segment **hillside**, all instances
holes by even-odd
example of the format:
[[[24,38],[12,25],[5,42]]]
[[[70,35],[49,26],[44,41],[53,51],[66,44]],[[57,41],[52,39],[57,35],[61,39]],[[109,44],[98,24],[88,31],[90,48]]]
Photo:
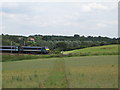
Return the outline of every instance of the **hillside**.
[[[71,50],[84,48],[89,47],[96,46],[107,45],[116,44],[120,43],[118,41],[120,38],[113,38],[105,37],[97,36],[99,37],[87,36],[88,37],[76,35],[72,36],[58,36],[50,35],[52,36],[44,35],[33,35],[27,36],[11,35],[5,35],[3,34],[1,35],[0,36],[2,39],[2,45],[5,46],[11,45],[14,46],[14,45],[17,46],[38,46],[42,47],[46,46],[50,48],[51,50],[55,50],[56,49],[62,51],[67,51]]]
[[[79,49],[68,51],[63,52],[63,54],[67,54],[76,55],[84,56],[97,55],[117,55],[118,53],[118,45],[106,45],[104,46],[100,46],[92,47],[81,49]]]

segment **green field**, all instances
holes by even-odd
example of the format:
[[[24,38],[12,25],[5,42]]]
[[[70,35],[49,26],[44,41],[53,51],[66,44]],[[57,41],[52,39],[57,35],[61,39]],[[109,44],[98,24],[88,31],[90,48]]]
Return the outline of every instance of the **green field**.
[[[116,55],[120,54],[118,51],[118,45],[106,45],[104,46],[100,46],[92,47],[81,49],[74,50],[70,51],[66,51],[62,53],[64,54],[70,54],[78,56],[87,56],[100,55]]]
[[[116,55],[113,55],[109,56],[95,56],[77,57],[68,57],[54,58],[34,59],[21,61],[11,62],[3,62],[3,76],[2,74],[3,80],[3,88],[69,88],[67,87],[72,88],[117,88],[118,86],[118,56]]]

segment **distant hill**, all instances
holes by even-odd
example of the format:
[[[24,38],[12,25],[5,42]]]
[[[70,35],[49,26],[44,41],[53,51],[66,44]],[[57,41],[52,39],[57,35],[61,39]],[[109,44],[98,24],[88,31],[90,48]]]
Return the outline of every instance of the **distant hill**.
[[[2,38],[2,45],[10,45],[15,46],[13,45],[18,46],[38,46],[43,47],[41,46],[46,46],[50,48],[52,50],[56,49],[61,51],[65,51],[84,48],[88,47],[99,46],[105,45],[116,44],[120,43],[117,41],[120,40],[120,38],[113,38],[105,37],[97,36],[99,37],[87,36],[88,37],[78,35],[70,36],[60,36],[50,35],[52,36],[48,35],[37,35],[23,36],[15,35],[11,35],[5,34],[7,35],[1,34],[3,35],[0,35]]]
[[[78,55],[82,56],[86,56],[97,55],[117,55],[119,53],[120,54],[118,51],[118,46],[120,46],[120,45],[107,45],[103,46],[100,46],[92,47],[81,49],[79,49],[68,51],[63,52],[63,54],[68,54],[77,55],[78,57]]]

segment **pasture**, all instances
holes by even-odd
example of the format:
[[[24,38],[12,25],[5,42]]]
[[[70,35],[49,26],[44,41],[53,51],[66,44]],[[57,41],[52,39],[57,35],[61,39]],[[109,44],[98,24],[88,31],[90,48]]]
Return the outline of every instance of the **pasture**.
[[[79,49],[68,51],[63,52],[63,54],[70,54],[74,56],[93,56],[106,55],[116,55],[120,54],[118,51],[118,48],[120,45],[105,45],[103,46],[98,46],[92,47],[81,49]]]
[[[3,71],[2,80],[3,80],[2,85],[3,88],[117,88],[118,86],[118,56],[116,55],[113,55],[109,56],[95,56],[77,57],[67,57],[55,58],[33,59],[20,61],[8,62],[4,62],[2,63],[3,67]]]

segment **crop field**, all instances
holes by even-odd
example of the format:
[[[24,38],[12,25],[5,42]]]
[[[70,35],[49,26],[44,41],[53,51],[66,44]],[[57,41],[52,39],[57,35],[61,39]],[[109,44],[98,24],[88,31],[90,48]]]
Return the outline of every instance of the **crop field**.
[[[9,62],[4,62],[2,63],[3,67],[3,71],[2,80],[3,80],[2,85],[3,88],[69,88],[67,87],[72,88],[117,88],[118,86],[118,56],[116,55],[112,55],[110,56],[95,56],[77,57],[69,57],[53,58],[35,59],[19,61]]]

